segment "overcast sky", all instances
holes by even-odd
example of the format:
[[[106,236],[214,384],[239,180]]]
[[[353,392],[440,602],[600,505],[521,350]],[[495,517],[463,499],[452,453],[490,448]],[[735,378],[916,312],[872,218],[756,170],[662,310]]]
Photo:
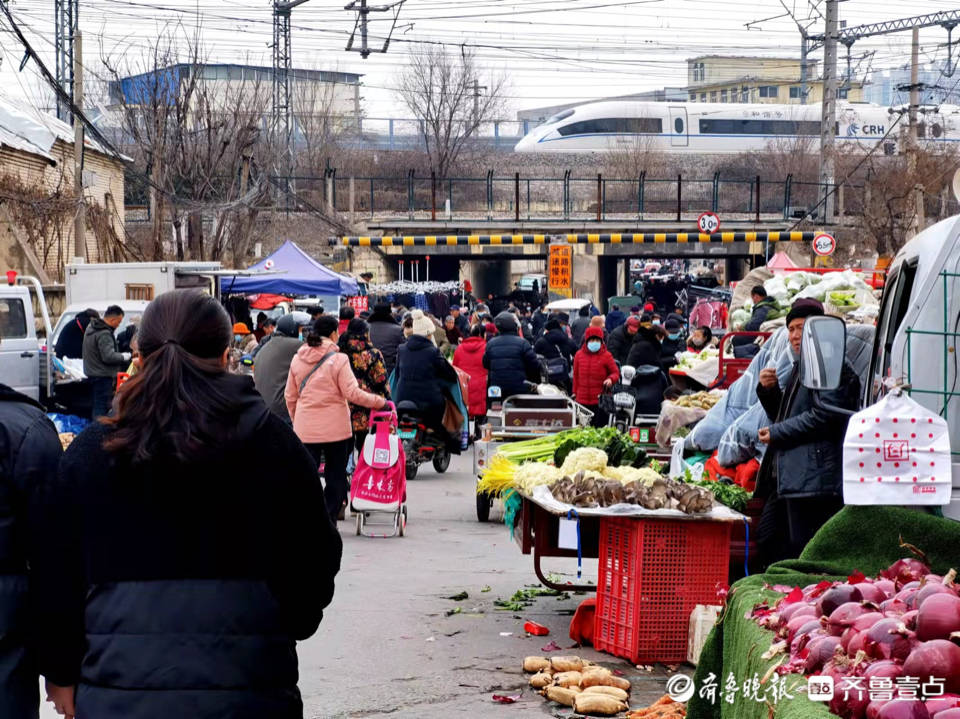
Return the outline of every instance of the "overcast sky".
[[[405,0],[388,54],[365,59],[344,50],[355,16],[342,8],[347,0],[311,0],[293,11],[294,66],[363,73],[364,108],[370,117],[409,117],[392,89],[411,49],[426,43],[444,43],[457,52],[461,45],[474,48],[483,72],[508,73],[510,114],[526,108],[686,84],[686,59],[699,54],[774,55],[799,56],[798,28],[778,0],[636,0],[630,3],[600,0]],[[116,57],[141,55],[164,27],[181,23],[186,34],[198,26],[209,61],[271,65],[271,0],[80,0],[80,24],[84,34],[85,64],[89,73],[102,73],[98,59],[102,52]],[[935,0],[846,0],[840,4],[841,18],[850,26],[947,10],[960,10],[960,3]],[[32,64],[17,73],[22,51],[13,35],[0,31],[0,93],[37,102],[39,78]],[[10,0],[11,9],[38,51],[53,69],[53,0]],[[902,66],[909,61],[910,32],[861,41],[852,47],[855,56],[874,50],[873,58],[860,64],[861,71]],[[946,32],[936,27],[921,33],[922,58],[928,62],[946,59]],[[784,0],[799,19],[816,18],[812,31],[823,32],[823,22],[807,0]],[[390,13],[373,14],[371,46],[380,46],[393,18]],[[950,89],[960,82],[960,71],[955,78],[943,78],[940,84]]]

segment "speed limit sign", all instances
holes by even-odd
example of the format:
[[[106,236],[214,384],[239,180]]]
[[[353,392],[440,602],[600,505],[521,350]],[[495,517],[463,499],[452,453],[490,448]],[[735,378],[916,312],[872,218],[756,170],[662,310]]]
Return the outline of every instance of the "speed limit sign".
[[[704,212],[698,216],[698,226],[701,233],[706,234],[712,234],[717,232],[720,227],[720,219],[714,212]]]
[[[825,233],[820,233],[813,238],[812,245],[813,251],[819,256],[829,256],[833,254],[836,248],[836,240],[832,235]]]

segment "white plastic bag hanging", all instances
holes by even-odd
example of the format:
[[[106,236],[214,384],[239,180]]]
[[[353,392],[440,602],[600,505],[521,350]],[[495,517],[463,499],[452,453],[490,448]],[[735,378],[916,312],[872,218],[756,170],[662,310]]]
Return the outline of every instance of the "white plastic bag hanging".
[[[844,447],[844,503],[850,505],[944,505],[949,504],[952,484],[951,453],[947,422],[896,388],[878,402],[853,416],[848,425]]]

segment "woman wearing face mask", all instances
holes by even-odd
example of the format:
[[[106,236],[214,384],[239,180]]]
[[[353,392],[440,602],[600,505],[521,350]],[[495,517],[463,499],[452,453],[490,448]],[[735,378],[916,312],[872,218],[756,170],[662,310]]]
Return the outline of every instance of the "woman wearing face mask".
[[[597,427],[607,426],[607,415],[599,408],[599,396],[619,380],[619,373],[615,360],[604,344],[602,328],[590,327],[586,330],[584,346],[575,354],[573,366],[573,390],[576,400],[594,413],[592,424]]]
[[[663,370],[667,371],[677,363],[676,354],[683,351],[685,347],[682,325],[673,318],[667,320],[664,326],[666,334],[661,343],[661,357],[660,364]]]

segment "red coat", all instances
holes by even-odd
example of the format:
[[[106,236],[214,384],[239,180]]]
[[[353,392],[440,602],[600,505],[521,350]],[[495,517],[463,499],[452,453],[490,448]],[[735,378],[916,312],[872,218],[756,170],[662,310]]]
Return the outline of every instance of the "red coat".
[[[469,337],[461,341],[454,353],[453,360],[454,367],[461,369],[470,376],[467,404],[470,417],[486,415],[487,371],[483,366],[482,361],[486,346],[486,341],[481,337]]]
[[[589,352],[585,345],[574,355],[573,374],[573,391],[577,401],[584,405],[596,405],[603,390],[603,382],[608,379],[615,384],[619,379],[619,372],[613,357],[604,344],[598,353]]]

